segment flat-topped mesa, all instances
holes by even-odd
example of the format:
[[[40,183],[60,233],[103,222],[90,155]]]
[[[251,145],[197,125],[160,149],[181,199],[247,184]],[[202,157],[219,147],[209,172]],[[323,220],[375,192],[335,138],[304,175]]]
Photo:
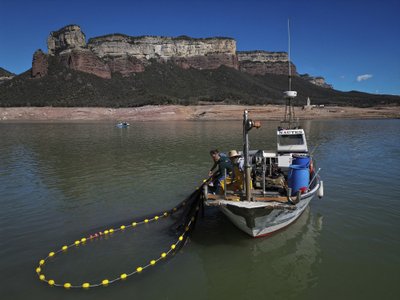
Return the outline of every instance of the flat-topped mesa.
[[[260,50],[256,50],[254,51],[238,51],[237,55],[239,63],[239,67],[240,71],[246,72],[255,75],[264,75],[268,73],[277,74],[288,75],[288,54],[285,52],[272,52]],[[295,64],[291,63],[292,73],[293,76],[297,76]]]
[[[80,26],[76,25],[69,25],[59,29],[61,30],[51,32],[48,38],[47,42],[48,48],[48,52],[50,55],[54,55],[58,54],[63,51],[82,48],[86,46],[86,39],[85,35],[81,30]]]
[[[79,71],[89,73],[104,78],[111,78],[113,73],[119,73],[124,76],[128,76],[133,73],[143,72],[147,66],[155,62],[164,63],[171,62],[185,69],[191,68],[198,69],[215,69],[224,66],[232,68],[255,75],[264,75],[268,73],[287,75],[288,56],[286,52],[250,51],[242,51],[236,52],[236,42],[233,38],[225,37],[193,38],[186,36],[171,37],[155,36],[130,36],[123,34],[112,34],[91,38],[86,44],[86,38],[79,25],[68,25],[56,31],[51,32],[48,38],[48,55],[37,52],[33,60],[32,77],[39,78],[46,75],[47,61],[48,56],[54,56],[56,60],[66,67]],[[298,75],[295,67],[292,63],[292,75]]]
[[[202,56],[212,54],[217,54],[236,55],[236,41],[231,38],[192,38],[184,36],[176,37],[148,36],[139,36],[137,37],[120,34],[114,34],[101,37],[91,38],[88,43],[88,46],[99,58],[128,55],[140,59],[169,59],[173,57],[185,57]]]
[[[112,73],[119,73],[126,77],[130,74],[144,71],[146,66],[152,63],[152,60],[163,63],[170,61],[183,68],[208,69],[216,69],[222,65],[238,69],[238,63],[236,53],[236,41],[231,38],[218,37],[208,38],[192,38],[185,36],[176,37],[142,36],[135,37],[122,34],[113,34],[92,38],[86,43],[85,35],[78,25],[68,25],[57,31],[51,32],[48,38],[48,54],[57,58],[65,66],[80,71],[93,74],[103,78],[111,78]],[[37,78],[44,75],[44,64],[38,65],[43,60],[33,59],[33,69],[40,69],[33,76]]]
[[[218,37],[210,38],[191,38],[186,36],[174,37],[150,36],[140,36],[136,37],[119,34],[114,34],[90,39],[87,46],[96,56],[110,62],[116,58],[127,57],[136,59],[144,63],[151,59],[161,62],[172,61],[184,68],[209,69],[214,69],[224,65],[229,67],[238,68],[236,53],[236,41],[231,38],[222,38]]]

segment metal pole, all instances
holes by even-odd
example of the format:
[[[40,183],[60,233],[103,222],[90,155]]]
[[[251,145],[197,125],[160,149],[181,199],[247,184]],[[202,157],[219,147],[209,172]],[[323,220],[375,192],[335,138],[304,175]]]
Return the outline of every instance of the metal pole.
[[[272,158],[269,158],[269,176],[273,177],[272,176]]]
[[[251,128],[248,123],[249,122],[248,117],[248,112],[246,109],[244,112],[243,128],[244,136],[244,146],[245,172],[245,177],[246,195],[246,199],[247,201],[251,201],[251,168],[249,154],[249,143],[248,132]]]
[[[207,183],[203,185],[203,192],[205,200],[208,200],[208,185]]]
[[[224,198],[226,201],[227,189],[227,178],[226,180],[227,172],[225,168],[224,170]]]
[[[309,184],[308,188],[312,187],[311,186],[311,185],[317,176],[321,169],[320,167],[314,175],[312,179]]]
[[[265,183],[266,179],[266,160],[267,159],[263,158],[263,164],[262,169],[263,177],[262,181],[263,179],[262,186],[263,190],[263,194],[265,197],[266,189],[266,181]]]
[[[291,61],[291,55],[290,34],[290,21],[288,18],[288,60],[289,76],[289,91],[291,91]]]

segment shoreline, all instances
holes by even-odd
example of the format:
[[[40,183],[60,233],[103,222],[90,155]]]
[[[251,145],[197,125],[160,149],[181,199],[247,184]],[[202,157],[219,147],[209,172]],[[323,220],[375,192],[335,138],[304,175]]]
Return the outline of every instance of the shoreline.
[[[9,121],[24,122],[36,121],[53,122],[103,121],[204,121],[231,120],[242,120],[243,111],[247,108],[253,119],[278,121],[283,119],[285,105],[246,106],[244,105],[194,105],[190,106],[172,105],[158,105],[152,106],[148,106],[129,108],[73,107],[0,107],[0,123]],[[400,118],[400,106],[381,106],[365,108],[351,107],[327,106],[321,108],[317,107],[310,109],[302,109],[302,107],[295,107],[295,116],[301,120],[324,119],[396,119]]]

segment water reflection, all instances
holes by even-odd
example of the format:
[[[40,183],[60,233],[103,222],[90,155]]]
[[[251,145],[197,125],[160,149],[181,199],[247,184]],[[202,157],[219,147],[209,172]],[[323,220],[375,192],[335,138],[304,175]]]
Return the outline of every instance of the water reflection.
[[[272,294],[283,298],[294,297],[316,283],[315,270],[321,261],[321,254],[319,238],[322,231],[323,216],[310,213],[310,208],[307,208],[299,219],[293,224],[284,230],[268,238],[252,239],[246,236],[231,224],[227,224],[225,218],[218,213],[213,216],[208,215],[193,238],[194,242],[202,246],[198,252],[208,288],[207,293],[207,298],[217,298],[223,289],[225,296],[234,298],[264,297]],[[250,297],[248,293],[249,289],[253,290]],[[208,223],[211,217],[212,225]]]

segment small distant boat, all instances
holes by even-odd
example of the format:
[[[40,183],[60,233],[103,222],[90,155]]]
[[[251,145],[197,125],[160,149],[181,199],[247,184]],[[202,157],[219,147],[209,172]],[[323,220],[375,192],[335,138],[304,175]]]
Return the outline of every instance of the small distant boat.
[[[130,124],[126,122],[121,122],[117,124],[116,123],[116,127],[121,128],[126,128],[130,126]]]

